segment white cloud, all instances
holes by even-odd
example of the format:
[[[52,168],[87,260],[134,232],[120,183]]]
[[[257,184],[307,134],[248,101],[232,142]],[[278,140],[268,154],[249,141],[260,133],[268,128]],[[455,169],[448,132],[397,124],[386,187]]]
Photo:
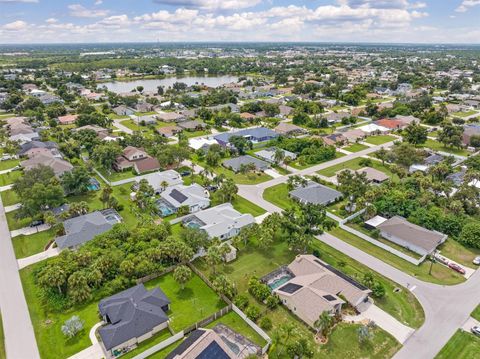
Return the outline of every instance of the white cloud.
[[[79,4],[74,4],[67,6],[70,11],[70,15],[74,17],[85,18],[92,18],[103,17],[107,16],[109,12],[108,10],[96,9],[89,9]]]
[[[235,10],[253,7],[261,3],[263,0],[155,0],[156,3],[167,5],[178,6],[189,8],[195,8],[213,10],[217,9],[222,10]]]
[[[455,11],[458,12],[466,12],[470,9],[468,8],[474,7],[478,5],[480,5],[480,0],[463,0],[459,7],[457,7]]]
[[[54,18],[50,18],[44,21],[49,24],[53,24],[58,22],[58,19]]]
[[[96,0],[94,4],[95,5],[97,6],[103,4],[103,1],[101,0]]]
[[[21,31],[27,29],[28,25],[25,21],[18,20],[10,23],[8,23],[6,24],[1,27],[1,29],[6,31],[13,32]]]

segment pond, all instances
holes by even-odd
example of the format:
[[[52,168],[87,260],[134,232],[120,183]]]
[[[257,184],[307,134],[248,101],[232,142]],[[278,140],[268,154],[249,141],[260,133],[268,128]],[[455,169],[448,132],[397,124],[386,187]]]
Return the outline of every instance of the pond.
[[[190,86],[197,84],[203,84],[210,87],[218,87],[225,84],[238,81],[238,77],[227,75],[222,76],[211,76],[169,77],[162,79],[142,79],[131,81],[115,81],[98,84],[99,88],[106,87],[110,91],[117,93],[125,93],[130,92],[138,86],[143,86],[145,91],[149,92],[152,91],[157,91],[157,86],[162,86],[165,88],[171,87],[176,82],[182,82]]]

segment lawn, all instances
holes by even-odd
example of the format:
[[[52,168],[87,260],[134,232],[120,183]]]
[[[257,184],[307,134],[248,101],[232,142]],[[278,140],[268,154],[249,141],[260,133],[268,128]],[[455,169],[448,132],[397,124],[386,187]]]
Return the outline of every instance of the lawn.
[[[368,148],[370,148],[367,146],[359,143],[355,143],[351,145],[346,147],[343,147],[344,150],[355,153],[355,152],[359,152]]]
[[[311,164],[311,163],[308,164],[304,163],[300,163],[300,161],[298,159],[297,161],[290,163],[289,166],[293,167],[293,168],[301,170],[306,169],[319,164],[330,161],[331,160],[315,163]],[[340,158],[346,156],[346,154],[337,151],[335,154],[335,158]]]
[[[8,206],[10,206],[19,203],[19,199],[16,193],[12,190],[6,190],[8,191],[4,191],[0,192],[1,198],[2,198],[2,202],[5,207]]]
[[[133,131],[142,131],[142,129],[149,129],[145,126],[140,126],[136,124],[133,120],[129,119],[128,120],[120,121],[120,124],[132,130]]]
[[[435,358],[436,359],[469,359],[478,358],[480,351],[480,338],[476,337],[472,334],[458,329],[454,335]]]
[[[44,251],[46,245],[55,237],[55,233],[53,229],[50,230],[39,232],[28,236],[22,235],[12,238],[12,242],[14,249],[16,258],[18,259],[27,257]]]
[[[23,172],[21,171],[14,171],[6,173],[0,175],[0,187],[6,186],[14,183],[14,181],[22,176]]]
[[[262,347],[266,344],[266,341],[254,330],[237,314],[232,311],[218,319],[207,325],[206,328],[212,328],[218,324],[223,324],[229,327],[235,331],[241,334],[254,343]]]
[[[262,215],[267,212],[264,209],[249,201],[240,196],[237,195],[232,202],[233,207],[238,211],[242,213],[249,213],[253,215],[255,217]]]
[[[187,282],[183,291],[177,282],[173,279],[173,274],[169,273],[144,284],[149,289],[159,286],[162,290],[171,301],[169,316],[170,320],[170,327],[177,332],[211,315],[226,306],[226,305],[208,285],[202,281],[201,278],[195,275]]]
[[[470,111],[461,112],[457,112],[452,114],[452,117],[466,117],[478,114],[478,112],[474,110],[470,110]]]
[[[462,148],[445,147],[442,143],[435,140],[429,139],[427,139],[426,143],[421,146],[426,147],[427,147],[435,151],[440,151],[445,152],[456,155],[463,156],[468,156],[469,152],[466,150]]]
[[[121,356],[124,359],[129,359],[133,358],[148,349],[154,346],[171,337],[171,333],[170,332],[167,328],[158,333],[157,333],[152,337],[142,342],[133,350]]]
[[[401,344],[396,341],[391,335],[377,327],[372,332],[373,335],[370,341],[360,344],[357,332],[360,325],[342,323],[337,325],[331,334],[328,343],[320,347],[321,357],[332,359],[357,358],[379,359],[390,358],[401,348]]]
[[[440,264],[433,265],[431,274],[429,274],[430,265],[430,261],[424,261],[421,265],[417,266],[408,262],[401,258],[354,235],[346,231],[339,228],[335,228],[329,232],[331,234],[342,240],[391,265],[418,279],[438,284],[451,285],[460,283],[466,280],[464,277],[450,269]]]
[[[268,201],[283,209],[290,207],[293,203],[289,196],[289,192],[287,184],[283,183],[277,185],[266,188],[263,194],[263,198]]]
[[[339,172],[345,169],[357,170],[367,166],[361,164],[362,161],[365,161],[365,159],[360,157],[361,158],[356,158],[324,169],[317,172],[319,174],[328,177],[333,177]],[[386,174],[391,177],[394,177],[393,173],[390,170],[386,165],[382,165],[381,161],[370,160],[370,165],[368,166],[376,169]]]
[[[376,135],[374,136],[370,136],[367,138],[363,141],[374,145],[379,145],[394,141],[396,140],[396,137],[395,137],[388,135]]]
[[[480,256],[480,249],[471,248],[463,246],[462,244],[456,241],[452,238],[450,238],[440,246],[439,249],[444,256],[455,261],[460,264],[474,269],[479,267],[473,264],[473,259],[478,256]]]
[[[187,138],[191,138],[196,137],[203,136],[211,134],[211,131],[207,129],[207,130],[189,131],[183,131],[183,133],[186,137]]]
[[[20,162],[20,160],[16,159],[12,159],[10,160],[0,161],[0,171],[10,169],[16,167]]]
[[[17,210],[10,212],[6,213],[6,216],[8,224],[10,231],[20,229],[27,226],[32,222],[32,218],[28,218],[30,217],[20,219],[16,218],[17,213],[18,215],[18,210]]]
[[[3,325],[1,315],[0,313],[0,359],[6,359],[5,345],[4,336]]]
[[[137,175],[131,170],[127,170],[119,172],[112,170],[111,170],[109,174],[105,169],[101,168],[97,168],[98,172],[110,182],[114,182],[134,177]]]
[[[228,178],[230,178],[234,180],[236,184],[240,184],[251,185],[262,183],[272,179],[272,177],[262,172],[256,173],[252,173],[246,174],[236,173],[222,166],[214,168],[214,172],[218,175],[223,174]]]
[[[480,321],[480,305],[478,306],[477,306],[475,310],[471,313],[471,316],[477,320]]]

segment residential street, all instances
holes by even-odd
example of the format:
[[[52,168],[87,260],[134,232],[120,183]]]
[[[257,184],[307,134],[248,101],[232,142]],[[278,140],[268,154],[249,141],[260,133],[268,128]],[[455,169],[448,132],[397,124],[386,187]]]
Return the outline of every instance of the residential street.
[[[0,308],[2,316],[5,338],[6,353],[8,359],[35,359],[40,357],[39,354],[33,329],[23,291],[18,270],[17,261],[14,253],[6,218],[3,204],[0,198],[0,302]]]

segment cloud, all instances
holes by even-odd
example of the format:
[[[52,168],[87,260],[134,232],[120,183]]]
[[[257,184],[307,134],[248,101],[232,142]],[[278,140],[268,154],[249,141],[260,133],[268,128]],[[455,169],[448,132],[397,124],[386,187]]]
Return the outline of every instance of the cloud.
[[[179,6],[189,8],[193,8],[213,10],[235,10],[253,7],[261,3],[263,0],[154,0],[154,2],[165,5]]]
[[[470,9],[468,8],[474,7],[478,5],[480,5],[480,0],[463,0],[459,7],[457,7],[455,11],[458,12],[466,12]]]
[[[27,29],[28,25],[25,21],[18,20],[10,23],[8,23],[6,24],[1,27],[1,29],[9,32],[14,32],[21,31]]]
[[[109,12],[108,10],[96,9],[88,9],[85,7],[79,4],[73,4],[68,6],[68,8],[70,11],[70,15],[74,17],[85,18],[94,18],[103,17],[107,16]]]
[[[46,23],[51,24],[58,23],[58,19],[52,18],[48,18],[50,19],[45,20]]]

